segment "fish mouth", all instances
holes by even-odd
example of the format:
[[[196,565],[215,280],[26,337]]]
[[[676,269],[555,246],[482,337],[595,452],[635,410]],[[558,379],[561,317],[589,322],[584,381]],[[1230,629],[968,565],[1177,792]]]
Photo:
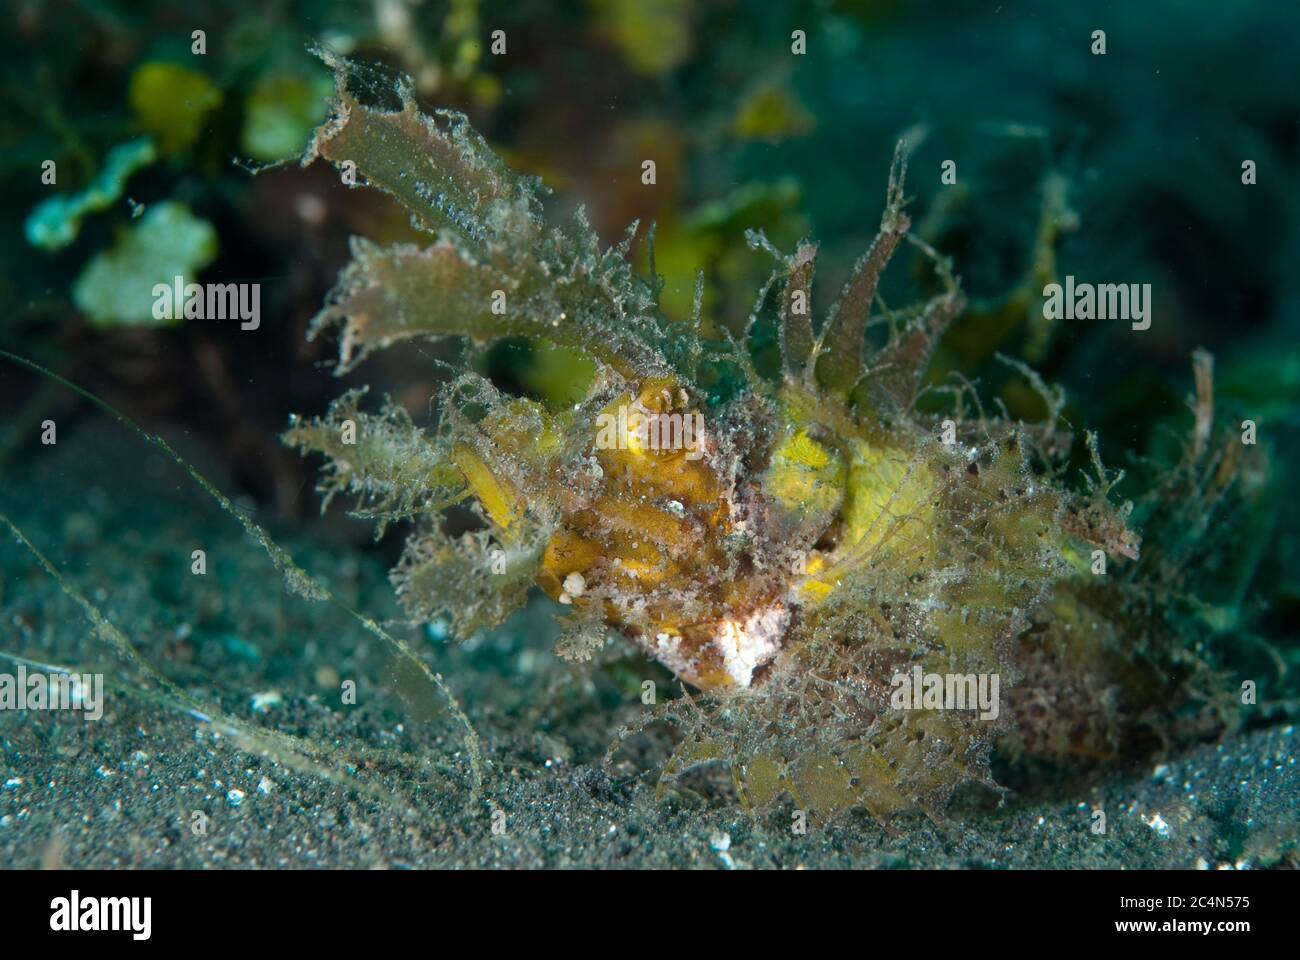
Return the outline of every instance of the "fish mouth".
[[[663,630],[638,640],[646,652],[681,679],[702,691],[735,692],[753,689],[761,683],[767,668],[781,652],[793,617],[792,609],[785,602],[775,601],[755,608],[747,613],[684,627],[680,630]]]

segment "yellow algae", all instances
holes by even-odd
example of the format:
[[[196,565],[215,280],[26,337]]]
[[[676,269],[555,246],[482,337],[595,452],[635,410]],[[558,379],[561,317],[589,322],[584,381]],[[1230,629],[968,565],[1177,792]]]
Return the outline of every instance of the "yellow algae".
[[[844,543],[868,551],[902,552],[907,544],[930,533],[935,516],[931,499],[935,493],[935,481],[928,464],[918,457],[910,456],[901,449],[860,442],[852,446],[843,514],[845,521]]]
[[[494,475],[485,462],[467,444],[458,444],[452,452],[451,457],[464,476],[466,481],[495,525],[508,535],[519,516],[521,504],[517,493],[509,487],[508,483]]]

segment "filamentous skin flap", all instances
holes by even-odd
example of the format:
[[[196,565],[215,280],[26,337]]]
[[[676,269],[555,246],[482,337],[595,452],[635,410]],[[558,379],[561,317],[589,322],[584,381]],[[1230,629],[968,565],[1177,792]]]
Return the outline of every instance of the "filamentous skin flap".
[[[1066,486],[1058,403],[1045,423],[1025,424],[994,416],[921,413],[916,406],[934,348],[965,308],[960,286],[944,261],[912,237],[903,194],[905,150],[895,153],[880,230],[819,322],[811,298],[818,249],[810,241],[775,256],[772,283],[781,365],[776,377],[757,373],[748,341],[704,338],[700,322],[673,322],[658,309],[659,277],[638,275],[628,260],[630,240],[606,248],[583,219],[553,227],[543,216],[540,185],[511,171],[458,113],[421,114],[407,81],[383,91],[396,110],[365,105],[354,90],[372,81],[370,72],[325,52],[338,80],[333,117],[318,130],[303,163],[324,160],[402,202],[429,242],[383,247],[361,239],[311,334],[338,328],[340,373],[406,339],[459,337],[474,347],[521,335],[584,354],[595,368],[583,400],[563,410],[507,394],[468,367],[440,391],[437,429],[423,430],[398,406],[363,411],[364,392],[348,392],[321,418],[294,420],[284,440],[327,459],[321,492],[351,495],[363,515],[413,528],[391,580],[413,620],[447,617],[459,636],[500,623],[539,585],[563,610],[562,656],[592,659],[611,628],[696,692],[654,713],[677,723],[683,738],[663,774],[665,785],[693,764],[727,762],[742,805],[760,811],[785,795],[820,820],[859,807],[883,822],[917,807],[938,818],[959,783],[991,781],[988,758],[996,743],[1014,757],[1073,758],[1118,756],[1135,728],[1184,702],[1206,675],[1183,658],[1174,683],[1167,669],[1184,640],[1149,613],[1160,567],[1142,564],[1139,538],[1109,494],[1113,482],[1092,445],[1097,475],[1080,490]],[[881,276],[898,248],[911,240],[932,262],[939,292],[895,317],[887,342],[869,351],[866,333]],[[1190,447],[1168,482],[1192,484],[1217,449],[1212,438]],[[483,528],[453,538],[442,530],[442,511],[453,502],[472,506]],[[741,385],[724,404],[708,403],[705,368],[730,370]]]

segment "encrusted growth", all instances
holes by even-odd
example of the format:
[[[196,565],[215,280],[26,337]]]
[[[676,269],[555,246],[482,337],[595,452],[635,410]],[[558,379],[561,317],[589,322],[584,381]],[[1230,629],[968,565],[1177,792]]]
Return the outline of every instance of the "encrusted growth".
[[[407,83],[381,88],[353,64],[326,54],[339,79],[334,117],[318,131],[304,163],[322,157],[399,199],[430,243],[382,248],[363,240],[312,331],[340,325],[340,372],[404,338],[458,336],[477,344],[520,335],[585,353],[597,367],[582,403],[562,411],[506,394],[468,371],[442,391],[438,429],[427,435],[395,406],[367,415],[350,392],[322,420],[294,421],[286,441],[328,458],[321,491],[356,495],[364,515],[416,524],[393,580],[407,610],[418,621],[448,613],[459,636],[500,621],[524,603],[532,583],[569,608],[561,654],[589,658],[610,626],[699,692],[663,709],[686,733],[663,778],[697,763],[726,760],[745,806],[763,810],[785,792],[820,819],[860,806],[880,819],[919,806],[936,816],[961,781],[989,781],[989,750],[1006,733],[1024,750],[1062,756],[1094,748],[1114,732],[1101,720],[1054,727],[1033,706],[1061,689],[1099,695],[1081,675],[1104,660],[1112,673],[1128,662],[1123,646],[1131,624],[1093,569],[1098,550],[1129,585],[1139,542],[1108,495],[1113,482],[1097,459],[1098,480],[1081,493],[1062,485],[1069,441],[1057,425],[1061,399],[1021,364],[1051,409],[1048,422],[1029,425],[967,413],[960,395],[951,414],[922,413],[916,405],[933,350],[965,304],[949,265],[907,231],[903,149],[895,155],[879,232],[824,321],[815,324],[811,301],[817,247],[804,242],[788,257],[754,234],[778,259],[772,284],[782,365],[775,380],[756,373],[748,342],[704,340],[695,323],[672,323],[657,308],[658,278],[637,276],[627,259],[630,240],[606,249],[582,218],[561,227],[545,222],[538,184],[512,174],[457,113],[420,114]],[[904,240],[932,261],[940,292],[914,308],[889,313],[889,340],[871,353],[866,336],[881,275]],[[898,699],[898,677],[996,677],[1008,709]],[[458,501],[476,511],[483,529],[454,537],[442,531],[442,510]],[[712,404],[703,384],[722,364],[740,382],[730,399]],[[1164,663],[1170,641],[1154,627],[1141,652],[1148,663]],[[1134,679],[1125,695],[1152,697],[1165,688]],[[356,442],[340,439],[351,422]]]

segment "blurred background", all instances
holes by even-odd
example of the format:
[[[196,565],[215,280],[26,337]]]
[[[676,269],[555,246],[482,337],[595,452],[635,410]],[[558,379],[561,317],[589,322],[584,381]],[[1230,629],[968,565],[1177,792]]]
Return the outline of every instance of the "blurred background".
[[[1122,496],[1145,482],[1139,457],[1176,448],[1189,425],[1190,353],[1201,346],[1216,354],[1219,407],[1253,419],[1276,457],[1278,490],[1294,485],[1300,385],[1300,302],[1293,277],[1300,252],[1300,6],[1271,2],[1018,3],[881,0],[604,0],[491,3],[468,0],[306,0],[256,3],[88,0],[7,0],[0,49],[0,171],[5,229],[0,237],[0,343],[97,393],[177,446],[277,531],[311,525],[315,535],[393,558],[401,531],[371,545],[371,527],[335,511],[320,519],[315,469],[278,443],[289,413],[318,414],[339,391],[329,337],[309,344],[304,333],[347,260],[350,235],[386,242],[421,239],[383,194],[346,188],[328,165],[297,165],[312,128],[326,118],[332,78],[306,50],[311,41],[412,77],[423,104],[463,110],[513,166],[541,177],[561,218],[582,204],[605,240],[617,242],[630,221],[655,222],[666,313],[679,319],[689,312],[696,269],[706,271],[705,319],[715,330],[744,323],[771,259],[745,245],[744,231],[759,228],[784,251],[806,236],[822,244],[813,309],[824,311],[877,227],[891,152],[900,136],[915,142],[908,185],[915,231],[953,259],[973,306],[944,342],[933,378],[959,371],[1018,417],[1040,416],[1043,402],[993,355],[1017,356],[1066,389],[1070,424],[1099,431],[1108,466],[1131,467]],[[1300,584],[1295,498],[1280,496],[1247,530],[1251,569],[1235,572],[1265,634],[1292,635]],[[62,439],[98,413],[70,392],[6,363],[0,366],[0,472],[11,491],[39,449],[39,424],[55,418]],[[192,281],[260,283],[261,327],[243,332],[236,321],[157,321],[133,290],[180,275]],[[1154,322],[1139,334],[1122,321],[1042,321],[1042,285],[1070,273],[1082,282],[1151,283]],[[345,380],[391,393],[419,418],[456,344],[411,344],[371,359]],[[533,343],[505,342],[482,361],[506,388],[563,401],[567,367]],[[892,267],[884,293],[889,304],[907,303],[930,274],[908,254]],[[103,464],[88,458],[73,486],[90,484]],[[656,160],[657,184],[641,184],[642,160]],[[505,54],[488,49],[494,30],[505,31]],[[955,163],[956,183],[941,182],[944,162]],[[795,30],[806,38],[806,53],[791,52]],[[1248,159],[1257,182],[1242,183]]]

